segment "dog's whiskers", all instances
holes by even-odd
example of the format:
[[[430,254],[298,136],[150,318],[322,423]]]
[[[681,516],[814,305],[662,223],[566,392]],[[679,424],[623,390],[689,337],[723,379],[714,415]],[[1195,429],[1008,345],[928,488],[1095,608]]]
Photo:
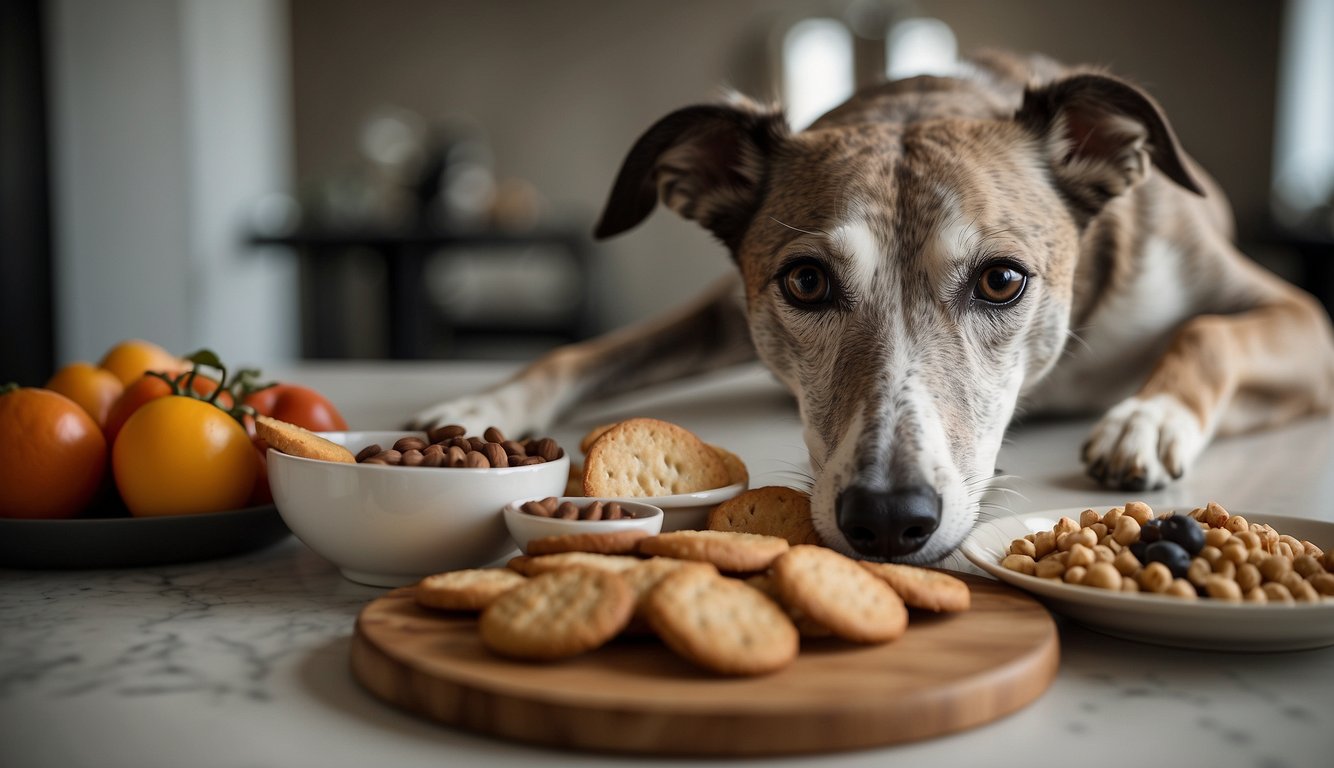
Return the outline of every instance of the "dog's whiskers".
[[[775,217],[769,216],[770,219],[781,226],[800,233],[815,236],[820,236],[829,237],[828,233],[821,230],[808,230],[793,226],[779,220]]]

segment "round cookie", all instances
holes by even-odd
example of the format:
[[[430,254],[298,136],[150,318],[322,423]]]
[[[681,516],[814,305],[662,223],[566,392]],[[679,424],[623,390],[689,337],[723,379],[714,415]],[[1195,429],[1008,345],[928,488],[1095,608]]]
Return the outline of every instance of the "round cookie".
[[[636,566],[642,561],[636,557],[579,552],[564,552],[555,554],[536,556],[518,556],[508,561],[507,567],[521,574],[531,577],[555,571],[574,569],[585,569],[616,573]]]
[[[664,578],[648,595],[644,609],[649,623],[669,647],[688,660],[718,673],[730,675],[755,675],[773,672],[791,663],[798,653],[799,634],[782,608],[760,592],[739,581],[698,569],[680,569]]]
[[[971,601],[971,593],[966,583],[959,579],[939,571],[902,564],[861,562],[862,567],[883,580],[897,593],[909,607],[936,612],[953,612],[969,610]]]
[[[645,530],[627,530],[598,533],[576,533],[549,536],[531,540],[527,547],[527,553],[532,556],[538,556],[570,552],[580,552],[613,555],[627,555],[636,553],[638,542],[649,535]]]
[[[499,596],[483,612],[479,621],[479,633],[482,644],[494,652],[507,657],[530,660],[550,660],[564,658],[594,649],[618,634],[630,619],[634,605],[634,595],[629,587],[617,574],[580,568],[541,575]]]
[[[639,544],[639,553],[646,555],[710,562],[722,571],[741,573],[763,571],[790,547],[786,540],[773,536],[723,531],[680,530],[661,534],[643,539]]]
[[[646,560],[641,560],[638,565],[620,572],[621,576],[636,594],[636,612],[641,610],[649,594],[665,577],[684,569],[696,569],[713,574],[717,574],[717,569],[708,563],[663,557],[653,557]]]
[[[771,599],[780,604],[785,609],[801,637],[813,639],[829,637],[834,634],[826,627],[812,620],[799,611],[783,604],[780,596],[771,576],[767,574],[757,574],[746,579],[745,583],[763,593]]]
[[[801,491],[781,486],[769,486],[746,491],[720,504],[709,514],[708,525],[710,530],[742,532],[774,536],[785,539],[791,544],[820,544],[821,540],[814,528],[811,519],[809,496]]]
[[[585,462],[584,495],[591,497],[648,497],[691,493],[730,485],[728,470],[718,453],[682,427],[656,419],[638,418],[620,422],[592,443]]]
[[[448,610],[482,610],[501,594],[526,582],[526,578],[513,570],[501,568],[459,570],[427,576],[416,586],[414,597],[417,603],[423,607]]]
[[[299,426],[264,415],[255,415],[255,426],[257,435],[265,440],[269,446],[283,453],[299,457],[341,463],[356,463],[356,456],[345,448]]]
[[[832,550],[812,545],[798,545],[781,556],[773,563],[773,577],[784,604],[796,609],[842,638],[861,643],[884,643],[899,638],[907,629],[908,613],[903,601],[891,587],[852,560]]]

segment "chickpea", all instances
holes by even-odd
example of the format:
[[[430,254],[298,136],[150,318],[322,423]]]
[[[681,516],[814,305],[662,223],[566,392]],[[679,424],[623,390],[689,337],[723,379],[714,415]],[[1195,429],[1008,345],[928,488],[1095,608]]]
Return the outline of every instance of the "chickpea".
[[[1034,544],[1035,546],[1035,558],[1041,558],[1055,550],[1055,541],[1054,534],[1049,531],[1043,531],[1035,534]]]
[[[1239,541],[1231,540],[1221,548],[1222,559],[1230,561],[1236,564],[1246,563],[1249,556],[1249,552],[1244,544]]]
[[[1092,549],[1080,543],[1076,543],[1069,551],[1068,559],[1064,565],[1068,568],[1078,566],[1088,567],[1094,563],[1097,559]]]
[[[1247,563],[1259,567],[1263,562],[1271,557],[1263,548],[1250,549],[1247,560]]]
[[[1174,581],[1170,571],[1163,563],[1155,562],[1147,565],[1139,572],[1136,578],[1143,590],[1155,593],[1162,593],[1167,591]]]
[[[1212,501],[1207,504],[1203,519],[1211,528],[1220,528],[1225,526],[1230,516],[1226,510],[1215,502]]]
[[[1232,532],[1224,528],[1208,528],[1205,533],[1205,545],[1221,548],[1228,540],[1232,538]]]
[[[1270,582],[1276,582],[1281,583],[1286,575],[1290,572],[1292,566],[1291,561],[1286,558],[1277,555],[1266,558],[1259,566],[1263,579]]]
[[[1117,554],[1112,562],[1119,572],[1124,576],[1135,576],[1141,569],[1141,564],[1131,551],[1124,549]]]
[[[1294,559],[1295,555],[1291,547],[1287,542],[1280,541],[1273,545],[1273,553],[1290,561]]]
[[[1334,596],[1334,574],[1323,572],[1309,577],[1308,582],[1319,594],[1327,596]]]
[[[1110,529],[1114,529],[1116,523],[1124,514],[1123,508],[1119,507],[1113,507],[1104,514],[1102,520],[1103,524],[1108,526]]]
[[[1309,582],[1302,581],[1294,588],[1290,586],[1289,588],[1296,602],[1301,603],[1318,603],[1321,599],[1319,594]]]
[[[1120,590],[1122,577],[1112,564],[1107,562],[1096,562],[1089,567],[1081,584],[1092,587],[1113,590]]]
[[[1291,605],[1296,603],[1290,591],[1284,585],[1274,582],[1262,584],[1262,588],[1270,602]]]
[[[1194,587],[1189,582],[1184,579],[1175,579],[1167,589],[1164,594],[1175,597],[1188,600],[1195,600],[1198,596]]]
[[[1099,545],[1106,547],[1114,553],[1118,554],[1126,548],[1114,539],[1111,534],[1109,534],[1102,537],[1099,542]]]
[[[1016,539],[1012,541],[1008,550],[1008,554],[1024,555],[1036,559],[1036,548],[1033,542],[1026,539]]]
[[[1014,554],[1009,554],[1001,562],[1002,567],[1021,573],[1028,575],[1035,575],[1036,564],[1033,558],[1026,555]]]
[[[1318,560],[1312,556],[1304,554],[1295,558],[1292,565],[1292,569],[1303,577],[1308,579],[1313,575],[1325,572]]]
[[[1206,578],[1204,587],[1210,597],[1228,602],[1240,602],[1242,598],[1242,592],[1235,581],[1218,575],[1214,575]]]
[[[1235,577],[1239,587],[1244,594],[1248,594],[1253,590],[1260,586],[1263,580],[1260,571],[1256,566],[1249,563],[1244,563],[1238,566]]]
[[[1096,544],[1092,549],[1097,562],[1113,562],[1115,558],[1115,554],[1110,548]]]
[[[1124,546],[1128,546],[1133,543],[1139,540],[1140,534],[1141,526],[1134,518],[1127,516],[1123,516],[1117,520],[1112,535],[1115,540]]]
[[[1196,586],[1203,586],[1207,578],[1213,573],[1211,564],[1202,558],[1197,557],[1192,560],[1187,572],[1186,577],[1190,583]]]
[[[1233,561],[1223,558],[1214,563],[1213,570],[1214,575],[1231,580],[1235,580],[1237,571],[1237,566]]]
[[[1266,604],[1268,599],[1264,591],[1258,587],[1254,587],[1249,590],[1244,591],[1243,602],[1258,604]]]
[[[1134,579],[1128,576],[1121,576],[1121,584],[1120,591],[1125,592],[1138,592],[1139,588]]]
[[[1249,522],[1243,517],[1238,515],[1232,516],[1225,522],[1225,529],[1235,534],[1244,532],[1249,530]]]
[[[1087,569],[1083,566],[1074,566],[1066,569],[1062,577],[1064,582],[1071,584],[1081,584],[1086,575]]]
[[[1107,536],[1109,531],[1108,527],[1104,524],[1100,522],[1097,522],[1087,527],[1093,531],[1095,535],[1099,540]]]
[[[1221,558],[1222,554],[1221,549],[1207,545],[1202,548],[1198,556],[1211,564]]]
[[[1243,531],[1235,535],[1235,539],[1245,545],[1248,550],[1260,550],[1262,542],[1259,535],[1250,531]]]
[[[1302,591],[1301,585],[1306,584],[1305,580],[1298,574],[1293,571],[1288,571],[1283,577],[1280,582],[1293,594],[1294,598],[1298,598],[1299,592]]]
[[[1063,516],[1058,520],[1053,529],[1053,532],[1059,541],[1061,534],[1070,533],[1080,530],[1079,524],[1070,518]]]
[[[1133,501],[1126,504],[1124,510],[1124,514],[1133,518],[1141,527],[1154,516],[1152,508],[1148,504],[1137,501]]]
[[[1040,561],[1036,563],[1034,575],[1040,578],[1050,578],[1055,579],[1061,577],[1067,569],[1066,565],[1054,559],[1049,558]]]
[[[1101,516],[1091,508],[1081,512],[1079,521],[1080,527],[1089,527],[1101,521]]]

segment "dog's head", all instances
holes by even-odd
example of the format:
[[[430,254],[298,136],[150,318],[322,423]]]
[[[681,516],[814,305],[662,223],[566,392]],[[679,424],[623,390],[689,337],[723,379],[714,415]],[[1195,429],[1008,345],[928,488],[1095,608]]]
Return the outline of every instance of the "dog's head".
[[[1026,92],[1022,108],[1007,115],[977,114],[908,122],[871,120],[852,102],[798,135],[788,132],[782,113],[743,102],[683,109],[661,120],[639,139],[623,165],[596,235],[612,236],[642,222],[658,201],[707,228],[729,248],[745,282],[751,333],[760,357],[796,393],[816,479],[811,499],[815,525],[827,544],[864,558],[927,562],[953,551],[971,529],[1004,434],[1022,391],[1053,366],[1066,342],[1081,235],[1091,216],[1146,175],[1151,161],[1184,186],[1194,188],[1165,121],[1149,97],[1116,79],[1086,74]]]

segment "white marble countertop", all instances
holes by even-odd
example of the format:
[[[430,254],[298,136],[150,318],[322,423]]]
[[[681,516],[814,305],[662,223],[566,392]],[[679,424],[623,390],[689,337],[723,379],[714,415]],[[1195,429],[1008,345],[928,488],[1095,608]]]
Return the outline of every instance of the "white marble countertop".
[[[21,768],[96,766],[405,766],[542,764],[626,764],[630,758],[534,749],[439,726],[383,705],[360,688],[348,672],[348,644],[357,610],[384,591],[353,584],[293,537],[267,549],[230,559],[143,569],[92,571],[0,571],[0,765]],[[1333,648],[1295,653],[1241,655],[1175,650],[1120,641],[1062,622],[1060,674],[1045,695],[1016,715],[964,733],[892,748],[773,761],[796,765],[1026,766],[1131,765],[1298,767],[1327,764],[1334,751]],[[751,367],[580,411],[552,434],[570,445],[591,425],[627,415],[652,415],[676,421],[737,452],[750,464],[754,484],[789,482],[806,468],[795,408],[763,371]],[[1334,520],[1334,419],[1313,419],[1275,432],[1222,441],[1209,448],[1191,476],[1165,491],[1141,495],[1154,505],[1194,505],[1212,497],[1234,508]],[[355,428],[391,427],[409,412],[442,396],[471,391],[509,370],[499,365],[310,365],[279,373],[320,388],[339,404]],[[1035,423],[1014,429],[999,461],[1019,495],[1007,501],[1015,511],[1124,502],[1124,494],[1101,492],[1083,477],[1075,455],[1089,422]]]

